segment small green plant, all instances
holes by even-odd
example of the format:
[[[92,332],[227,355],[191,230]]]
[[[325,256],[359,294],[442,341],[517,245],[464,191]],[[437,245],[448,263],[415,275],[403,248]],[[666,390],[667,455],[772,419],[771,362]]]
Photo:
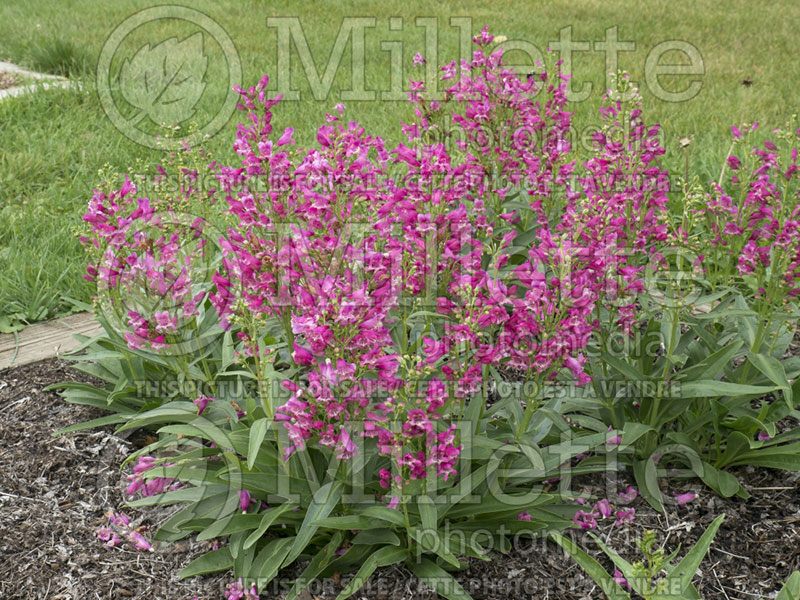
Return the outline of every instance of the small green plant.
[[[603,590],[610,600],[629,599],[631,589],[646,600],[702,600],[691,581],[696,571],[706,554],[725,516],[721,515],[716,518],[694,546],[681,561],[673,565],[672,562],[680,547],[666,557],[664,548],[656,548],[656,536],[654,531],[646,531],[637,544],[645,560],[631,564],[604,543],[595,534],[590,534],[600,548],[612,561],[616,568],[614,575],[609,575],[599,563],[570,539],[560,534],[552,534],[551,538],[570,554]]]
[[[629,599],[631,589],[646,600],[703,600],[691,580],[709,548],[725,515],[716,518],[694,546],[679,563],[672,565],[672,561],[679,551],[680,547],[667,556],[663,547],[656,548],[656,535],[654,531],[646,531],[637,543],[644,560],[631,564],[605,545],[595,535],[591,534],[598,545],[612,561],[616,568],[613,575],[609,575],[599,563],[570,539],[560,534],[552,534],[551,538],[563,548],[587,573],[602,589],[605,595],[611,600]],[[774,600],[797,600],[800,596],[800,572],[794,572],[786,581]]]

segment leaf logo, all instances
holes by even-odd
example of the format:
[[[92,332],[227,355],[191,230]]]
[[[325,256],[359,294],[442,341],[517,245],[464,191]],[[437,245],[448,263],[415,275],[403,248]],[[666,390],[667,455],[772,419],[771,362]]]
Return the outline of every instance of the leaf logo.
[[[203,79],[208,67],[208,59],[203,50],[203,32],[198,32],[180,42],[175,36],[153,47],[146,43],[131,59],[123,62],[119,76],[120,90],[126,101],[141,111],[128,122],[133,126],[145,117],[149,117],[156,124],[176,125],[193,116],[195,106],[205,91],[206,83]]]

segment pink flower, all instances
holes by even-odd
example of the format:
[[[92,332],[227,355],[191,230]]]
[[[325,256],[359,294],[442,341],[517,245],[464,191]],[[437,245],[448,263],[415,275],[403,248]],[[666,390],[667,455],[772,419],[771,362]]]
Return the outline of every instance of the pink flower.
[[[697,494],[692,492],[686,492],[688,493],[676,494],[675,495],[676,500],[679,506],[683,506],[697,498]]]
[[[617,517],[617,521],[615,523],[616,527],[626,523],[632,523],[635,517],[635,511],[634,507],[629,509],[615,512],[615,516]]]
[[[528,511],[524,511],[517,516],[517,520],[519,521],[523,521],[530,522],[531,520],[531,516]]]
[[[278,146],[282,146],[288,144],[293,144],[295,143],[293,139],[294,128],[290,127],[287,127],[282,136],[278,140],[276,144]]]
[[[245,589],[241,576],[236,582],[227,585],[225,594],[226,594],[225,600],[259,600],[259,597],[255,583],[249,589]]]
[[[240,509],[244,512],[246,512],[250,504],[251,500],[251,496],[248,490],[240,490],[239,493],[240,500],[239,505]]]
[[[611,437],[606,441],[606,444],[611,446],[614,445],[618,445],[622,443],[622,437],[618,435],[615,435]],[[613,426],[609,426],[608,430],[611,431],[613,430]]]
[[[629,485],[626,488],[625,492],[619,492],[618,495],[623,503],[629,503],[633,501],[640,494],[637,489]]]
[[[339,436],[339,440],[336,447],[337,453],[336,455],[338,459],[344,460],[348,460],[357,454],[357,448],[355,444],[352,440],[348,432],[345,428],[342,428]]]
[[[573,522],[578,525],[584,530],[597,528],[596,517],[599,515],[593,511],[587,512],[580,510],[576,512],[573,518]]]
[[[617,569],[615,569],[613,576],[613,580],[621,587],[627,590],[632,589],[629,583],[623,575],[622,572]]]
[[[603,518],[609,517],[612,513],[612,507],[610,503],[607,499],[602,499],[595,504],[594,509],[598,511]]]
[[[427,62],[426,61],[418,51],[413,58],[413,63],[418,66],[423,64]]]
[[[129,539],[134,545],[137,550],[145,551],[154,552],[154,550],[150,544],[139,532],[134,531],[129,534]]]
[[[193,402],[198,408],[198,415],[202,415],[207,406],[210,402],[215,401],[215,398],[202,395],[199,395]]]
[[[313,364],[314,360],[313,355],[305,348],[299,345],[295,341],[293,348],[292,359],[299,365],[309,365]]]
[[[771,439],[771,436],[765,431],[760,431],[757,436],[758,441],[767,441]]]

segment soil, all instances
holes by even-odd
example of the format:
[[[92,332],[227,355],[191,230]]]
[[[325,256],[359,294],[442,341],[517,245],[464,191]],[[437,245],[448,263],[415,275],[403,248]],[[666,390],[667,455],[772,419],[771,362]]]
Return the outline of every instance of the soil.
[[[170,545],[157,545],[152,553],[136,551],[128,545],[108,549],[95,532],[105,521],[104,512],[123,506],[126,478],[119,466],[137,445],[135,439],[115,435],[110,427],[52,437],[54,430],[103,415],[100,410],[66,404],[56,393],[42,388],[59,381],[89,379],[56,359],[0,372],[0,598],[34,600],[130,599],[134,600],[221,599],[230,574],[193,578],[179,583],[176,572],[209,548],[208,542],[183,541]],[[691,482],[663,488],[666,498],[677,492],[696,491],[699,497],[685,506],[669,505],[664,515],[653,510],[639,497],[631,503],[637,515],[634,523],[615,528],[613,517],[600,521],[599,536],[629,561],[640,559],[634,543],[646,528],[655,530],[668,553],[680,546],[679,556],[685,554],[715,517],[725,512],[726,518],[693,581],[705,600],[749,600],[773,598],[791,572],[800,569],[800,486],[798,473],[748,468],[736,472],[752,495],[750,499],[723,499]],[[523,541],[509,554],[495,556],[491,562],[472,560],[455,576],[475,600],[541,599],[546,600],[594,600],[606,597],[582,569],[552,543]],[[381,568],[355,597],[379,600],[422,600],[436,597],[402,567]],[[600,497],[614,498],[631,481],[623,471],[616,482],[589,480],[573,484]],[[301,600],[332,600],[350,577],[343,576],[320,582]],[[135,524],[155,528],[176,509],[127,509]],[[576,531],[576,540],[607,568],[612,567],[588,536]],[[280,599],[280,581],[261,597]],[[291,573],[286,574],[282,585],[290,585]]]

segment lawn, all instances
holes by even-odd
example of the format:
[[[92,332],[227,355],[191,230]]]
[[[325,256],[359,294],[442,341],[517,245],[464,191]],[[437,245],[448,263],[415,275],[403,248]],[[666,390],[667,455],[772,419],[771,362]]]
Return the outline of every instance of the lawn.
[[[541,51],[568,33],[574,42],[603,43],[608,29],[616,26],[618,39],[636,45],[632,51],[619,53],[619,66],[641,85],[646,121],[662,123],[667,152],[666,165],[683,173],[685,155],[678,140],[690,136],[689,159],[691,173],[703,179],[713,178],[729,144],[730,126],[743,120],[775,127],[799,109],[796,83],[800,77],[796,25],[800,20],[800,4],[787,0],[756,4],[739,0],[726,3],[677,1],[640,3],[634,10],[627,1],[590,1],[461,3],[457,2],[425,3],[416,1],[316,3],[296,2],[196,2],[192,5],[221,26],[233,40],[240,57],[245,85],[255,83],[262,74],[277,72],[277,28],[268,26],[268,17],[298,17],[318,71],[322,74],[345,17],[374,17],[374,26],[365,30],[364,88],[376,91],[374,100],[347,101],[347,116],[394,143],[402,139],[399,122],[411,112],[404,101],[382,99],[380,94],[392,88],[390,47],[402,48],[403,85],[412,74],[412,58],[418,50],[433,64],[432,47],[437,47],[439,64],[459,56],[459,29],[450,25],[451,17],[470,18],[472,34],[485,25],[519,47],[521,42],[533,43]],[[106,39],[119,24],[151,3],[127,0],[110,3],[95,1],[56,2],[7,0],[0,5],[0,58],[33,69],[68,75],[82,84],[81,89],[55,90],[0,102],[0,330],[62,314],[90,299],[90,287],[83,282],[84,255],[75,235],[101,168],[115,172],[144,172],[159,162],[161,152],[130,142],[106,117],[95,90],[95,66]],[[293,44],[291,82],[300,97],[277,108],[276,127],[294,126],[299,144],[311,142],[317,126],[351,86],[350,45],[346,46],[340,68],[333,64],[330,92],[322,100],[315,100]],[[646,59],[661,42],[688,42],[702,57],[702,74],[664,75],[657,81],[666,91],[679,92],[695,81],[703,84],[697,95],[680,103],[658,98],[645,75]],[[605,84],[606,56],[600,49],[572,54],[572,68],[575,90],[589,82],[593,89],[585,100],[572,103],[578,131],[594,118]],[[204,142],[207,148],[224,163],[230,159],[236,116],[216,135]],[[222,99],[210,92],[191,119],[204,124]],[[172,20],[162,22],[162,39],[189,34]],[[685,63],[688,56],[673,50],[662,55],[659,65]],[[527,55],[516,49],[513,62],[531,65]],[[211,81],[220,65],[209,64]],[[381,45],[401,41],[402,46]]]

